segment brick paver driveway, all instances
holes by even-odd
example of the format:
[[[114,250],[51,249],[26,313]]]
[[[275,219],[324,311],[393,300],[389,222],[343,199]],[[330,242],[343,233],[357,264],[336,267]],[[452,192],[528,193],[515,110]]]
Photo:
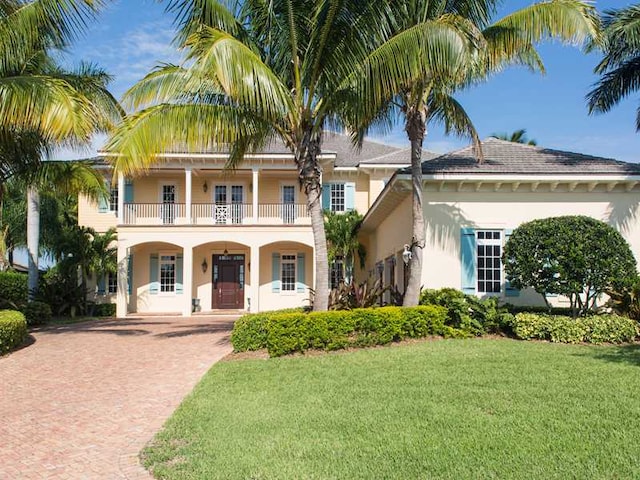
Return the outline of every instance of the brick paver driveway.
[[[209,317],[177,318],[152,317],[87,323],[50,328],[34,333],[35,343],[0,360],[0,479],[137,479],[150,477],[139,464],[138,453],[213,363],[231,351],[229,338],[234,318]]]

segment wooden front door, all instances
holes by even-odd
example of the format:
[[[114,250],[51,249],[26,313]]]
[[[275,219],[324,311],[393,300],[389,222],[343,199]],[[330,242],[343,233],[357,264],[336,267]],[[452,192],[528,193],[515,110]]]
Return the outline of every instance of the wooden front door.
[[[213,255],[212,284],[213,290],[212,309],[244,309],[244,277],[245,259],[244,255]]]

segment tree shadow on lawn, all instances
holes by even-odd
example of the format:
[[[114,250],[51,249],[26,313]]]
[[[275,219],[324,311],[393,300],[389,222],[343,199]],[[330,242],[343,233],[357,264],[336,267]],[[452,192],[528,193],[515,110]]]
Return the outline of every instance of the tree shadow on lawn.
[[[593,348],[579,356],[587,356],[596,359],[608,361],[614,363],[620,363],[635,366],[640,366],[640,344],[631,344],[622,346],[602,348]]]

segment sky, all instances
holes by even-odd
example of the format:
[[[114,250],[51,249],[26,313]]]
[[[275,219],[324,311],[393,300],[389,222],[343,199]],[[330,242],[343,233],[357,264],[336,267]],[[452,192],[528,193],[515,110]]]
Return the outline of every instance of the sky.
[[[535,139],[539,146],[566,150],[640,163],[640,137],[635,130],[635,113],[640,94],[633,95],[606,114],[590,116],[587,110],[585,96],[597,79],[592,70],[599,61],[598,53],[586,54],[578,48],[554,43],[541,44],[539,49],[546,68],[546,75],[534,74],[522,68],[511,68],[492,78],[488,82],[455,95],[470,116],[482,138],[498,133],[509,133],[525,127],[528,137]],[[65,61],[69,66],[84,61],[96,63],[115,77],[110,89],[117,98],[155,66],[162,63],[178,62],[180,57],[171,44],[175,32],[173,15],[164,12],[167,3],[153,0],[118,0],[111,3],[85,36],[66,53]],[[446,136],[440,126],[429,125],[424,148],[441,154],[466,145],[468,140]],[[392,132],[383,136],[373,134],[372,139],[386,143],[406,147],[408,143],[402,124],[398,123]],[[84,158],[94,155],[105,139],[97,137],[91,147],[83,150],[56,152],[56,159]],[[593,2],[600,11],[628,6],[629,2],[611,0]],[[505,1],[498,15],[502,15],[531,3],[523,0]]]

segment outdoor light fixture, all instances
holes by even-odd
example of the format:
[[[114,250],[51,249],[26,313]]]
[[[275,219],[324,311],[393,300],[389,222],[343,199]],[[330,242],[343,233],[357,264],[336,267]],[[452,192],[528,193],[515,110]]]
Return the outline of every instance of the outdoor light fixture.
[[[403,262],[407,265],[409,264],[412,258],[411,246],[408,244],[404,244],[404,249],[402,254]]]
[[[206,179],[203,184],[203,191],[205,194],[208,190],[208,185]]]
[[[208,265],[206,259],[207,258],[204,258],[201,265],[202,271],[203,273],[207,273],[206,272],[208,268]]]

